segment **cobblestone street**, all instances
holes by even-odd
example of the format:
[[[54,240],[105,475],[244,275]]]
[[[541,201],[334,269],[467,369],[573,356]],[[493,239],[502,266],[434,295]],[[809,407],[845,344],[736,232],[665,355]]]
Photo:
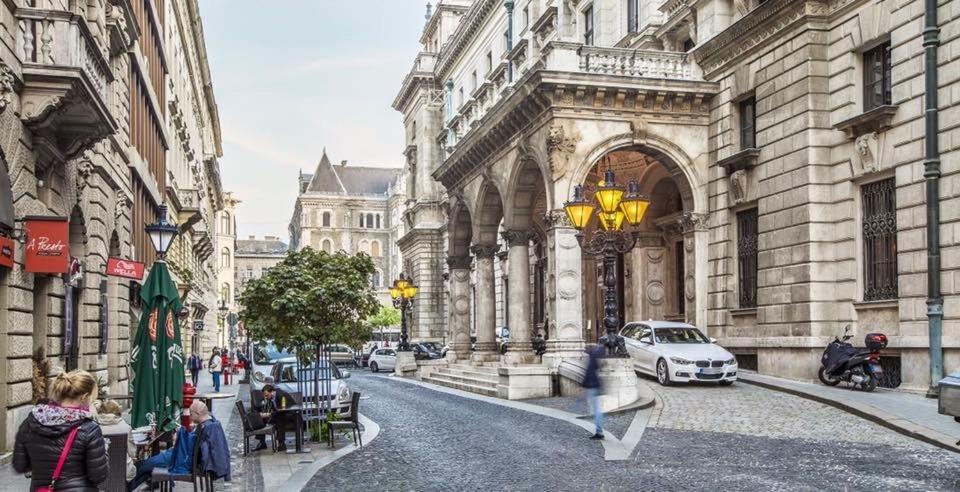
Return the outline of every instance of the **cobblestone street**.
[[[585,431],[565,422],[519,410],[459,397],[357,370],[351,384],[369,398],[360,406],[363,413],[381,426],[381,434],[374,442],[323,469],[310,483],[307,490],[628,490],[773,489],[810,490],[956,490],[960,473],[959,456],[916,441],[836,409],[802,399],[738,383],[728,389],[710,386],[655,388],[664,403],[655,410],[632,461],[604,462],[601,444],[588,440]]]

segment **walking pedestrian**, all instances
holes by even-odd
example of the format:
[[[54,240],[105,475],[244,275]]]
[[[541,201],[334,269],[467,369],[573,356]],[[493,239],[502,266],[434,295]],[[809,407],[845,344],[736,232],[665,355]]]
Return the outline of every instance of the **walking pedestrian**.
[[[12,467],[19,473],[32,472],[30,490],[67,490],[81,492],[95,492],[108,479],[109,467],[104,440],[100,427],[93,419],[93,413],[90,406],[97,396],[97,385],[93,377],[86,371],[77,370],[57,375],[50,388],[49,398],[36,404],[17,431]]]
[[[194,387],[197,387],[199,378],[199,374],[202,369],[202,360],[195,350],[192,353],[192,354],[188,360],[188,368],[191,374],[192,383]]]
[[[588,405],[594,415],[595,433],[590,439],[604,439],[603,426],[603,412],[600,405],[600,399],[602,395],[602,386],[599,375],[599,362],[604,349],[601,345],[593,348],[587,348],[587,352],[589,357],[582,386],[585,388],[585,393]]]
[[[220,378],[223,370],[222,359],[219,351],[215,347],[208,362],[208,369],[212,376],[213,383],[215,392],[220,392],[221,384]]]
[[[228,349],[223,349],[221,353],[222,365],[222,370],[224,382],[223,385],[230,385],[230,377],[232,373],[232,365],[230,355]]]

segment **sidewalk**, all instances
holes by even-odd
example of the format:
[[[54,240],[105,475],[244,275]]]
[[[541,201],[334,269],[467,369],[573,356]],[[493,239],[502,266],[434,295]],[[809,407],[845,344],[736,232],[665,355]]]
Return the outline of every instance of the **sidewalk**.
[[[784,392],[830,405],[872,421],[905,435],[952,451],[960,453],[957,443],[960,438],[960,423],[954,421],[953,417],[939,414],[937,400],[918,395],[880,388],[870,393],[851,389],[843,385],[832,387],[819,384],[801,382],[748,372],[741,371],[738,376],[740,381],[778,391]]]

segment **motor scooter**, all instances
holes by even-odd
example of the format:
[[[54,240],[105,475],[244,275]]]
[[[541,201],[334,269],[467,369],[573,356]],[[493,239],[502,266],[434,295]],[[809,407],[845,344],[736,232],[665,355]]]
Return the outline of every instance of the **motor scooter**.
[[[845,327],[843,338],[837,337],[826,347],[821,358],[821,366],[818,372],[818,379],[827,386],[835,386],[843,381],[852,383],[854,388],[859,387],[862,391],[870,392],[875,389],[883,373],[880,363],[880,351],[887,346],[888,340],[883,333],[868,333],[865,337],[865,343],[866,349],[858,349],[848,342],[853,336],[849,334],[850,326]]]

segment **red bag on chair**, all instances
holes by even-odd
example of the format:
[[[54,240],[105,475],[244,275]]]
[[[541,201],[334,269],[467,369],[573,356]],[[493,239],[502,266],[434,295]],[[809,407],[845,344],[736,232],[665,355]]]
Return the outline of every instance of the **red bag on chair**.
[[[55,488],[55,483],[59,478],[67,457],[71,448],[76,435],[79,429],[79,426],[73,428],[69,434],[63,450],[60,455],[58,462],[52,476],[52,479],[49,487],[40,487],[34,490],[36,492],[53,492]]]

